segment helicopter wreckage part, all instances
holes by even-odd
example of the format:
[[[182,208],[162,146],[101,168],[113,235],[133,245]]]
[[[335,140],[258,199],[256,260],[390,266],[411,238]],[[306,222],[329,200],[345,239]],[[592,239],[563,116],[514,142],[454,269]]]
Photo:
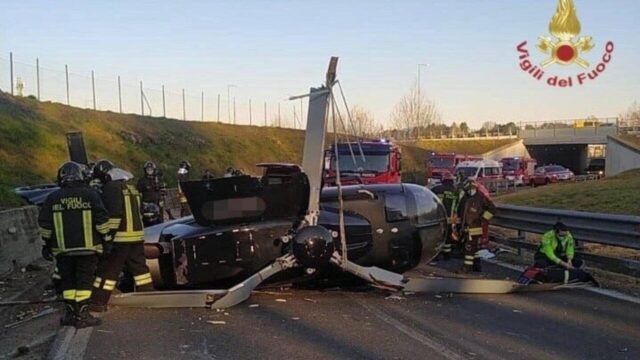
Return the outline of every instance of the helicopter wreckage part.
[[[309,268],[315,268],[328,263],[332,256],[335,246],[331,232],[326,227],[316,225],[302,228],[295,236],[293,240],[293,253],[295,257],[302,266]]]
[[[369,267],[361,266],[350,261],[343,262],[342,257],[338,252],[334,252],[331,262],[348,272],[369,282],[376,287],[390,290],[421,293],[449,293],[472,294],[503,294],[521,292],[535,292],[584,287],[584,283],[570,284],[533,284],[525,285],[508,280],[477,279],[461,278],[426,278],[408,277],[374,266]]]
[[[249,298],[252,292],[261,282],[274,275],[282,271],[292,267],[297,263],[295,258],[292,254],[288,254],[277,259],[271,264],[242,282],[227,290],[193,290],[161,291],[130,293],[114,295],[109,304],[126,307],[165,308],[181,308],[204,307],[214,309],[222,309],[231,307],[243,302]]]

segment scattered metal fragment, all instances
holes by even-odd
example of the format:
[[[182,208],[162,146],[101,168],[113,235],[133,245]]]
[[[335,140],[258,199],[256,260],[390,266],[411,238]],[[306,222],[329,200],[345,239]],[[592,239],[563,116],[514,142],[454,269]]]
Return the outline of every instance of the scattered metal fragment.
[[[212,320],[209,320],[206,322],[214,325],[226,325],[226,321]]]
[[[5,328],[12,328],[32,320],[38,318],[57,312],[57,309],[51,308],[46,308],[38,313],[30,316],[25,316],[21,317],[21,320],[17,321],[16,322],[4,325]]]
[[[292,317],[291,319],[295,321],[297,321],[301,319],[298,317]]]
[[[249,308],[255,308],[259,307],[259,304],[251,304],[250,303]]]
[[[385,298],[385,300],[395,300],[397,301],[406,300],[406,298],[402,296],[396,295],[390,295]]]
[[[310,298],[305,298],[302,300],[314,303],[318,303],[318,301]]]
[[[281,302],[284,303],[288,301],[286,299],[278,298],[274,300],[277,302]]]

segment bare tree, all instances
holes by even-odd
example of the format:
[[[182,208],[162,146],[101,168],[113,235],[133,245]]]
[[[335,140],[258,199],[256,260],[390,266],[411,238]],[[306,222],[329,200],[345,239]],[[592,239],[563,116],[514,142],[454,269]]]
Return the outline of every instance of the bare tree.
[[[620,127],[640,127],[640,105],[638,102],[634,102],[627,110],[625,113],[619,115]]]
[[[345,124],[348,134],[358,137],[363,137],[372,136],[376,135],[379,131],[379,126],[377,125],[371,112],[360,106],[357,105],[352,107],[350,111],[351,115],[352,124]]]
[[[406,95],[402,97],[393,110],[391,118],[393,127],[399,130],[405,131],[405,133],[411,136],[419,136],[422,129],[422,132],[431,125],[440,123],[440,115],[434,102],[429,100],[423,95],[418,92],[415,86]]]

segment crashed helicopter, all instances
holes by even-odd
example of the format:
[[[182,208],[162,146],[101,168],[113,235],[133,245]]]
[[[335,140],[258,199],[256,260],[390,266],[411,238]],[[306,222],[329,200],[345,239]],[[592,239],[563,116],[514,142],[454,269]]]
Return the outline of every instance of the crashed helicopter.
[[[264,281],[282,279],[294,282],[326,276],[331,270],[340,269],[381,287],[399,291],[443,291],[477,293],[504,293],[518,290],[522,286],[510,281],[478,279],[408,278],[399,273],[430,261],[437,255],[445,239],[446,221],[444,208],[436,196],[425,187],[412,184],[357,185],[322,188],[322,167],[329,112],[335,104],[332,88],[336,82],[337,59],[333,57],[330,62],[325,85],[310,89],[308,114],[302,166],[278,163],[258,164],[264,170],[261,177],[243,176],[180,182],[192,212],[192,216],[145,228],[145,251],[155,286],[163,291],[119,294],[112,297],[112,305],[154,307],[199,307],[226,308],[246,300],[257,286]],[[229,290],[212,290],[207,288],[234,284]]]

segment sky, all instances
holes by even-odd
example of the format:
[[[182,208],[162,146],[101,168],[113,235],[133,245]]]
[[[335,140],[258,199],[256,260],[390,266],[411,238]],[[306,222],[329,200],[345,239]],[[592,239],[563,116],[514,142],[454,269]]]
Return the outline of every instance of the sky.
[[[66,63],[74,75],[84,79],[94,69],[98,80],[99,107],[114,106],[115,96],[102,96],[102,88],[114,89],[118,74],[131,95],[142,80],[150,98],[159,99],[161,85],[165,86],[175,109],[182,89],[186,89],[190,114],[199,114],[201,92],[205,93],[207,118],[214,117],[216,96],[221,93],[224,113],[227,90],[237,100],[244,112],[238,115],[239,122],[245,122],[248,99],[252,98],[254,109],[267,100],[271,114],[279,103],[288,114],[292,105],[286,97],[300,94],[321,83],[330,57],[339,55],[338,75],[350,105],[359,105],[371,111],[377,121],[387,126],[394,106],[416,81],[418,63],[430,64],[421,68],[421,92],[436,103],[445,123],[466,121],[474,128],[486,121],[517,122],[578,118],[594,115],[600,117],[617,116],[640,98],[640,20],[640,1],[611,1],[575,0],[578,17],[582,25],[581,36],[592,36],[595,47],[581,56],[594,67],[601,61],[607,40],[615,43],[610,62],[596,80],[568,88],[550,87],[521,70],[516,46],[526,40],[532,62],[539,63],[546,57],[534,47],[539,36],[548,36],[548,24],[557,7],[557,0],[357,1],[256,1],[66,1],[4,1],[0,11],[0,88],[6,90],[9,82],[7,66],[8,52],[13,52],[17,70],[28,80],[33,77],[30,67],[39,58],[48,95],[63,102],[64,92],[59,84]],[[574,76],[584,71],[576,65],[566,66],[552,64],[544,71],[547,75]],[[74,87],[73,103],[90,106],[90,91]],[[127,107],[139,106],[140,101],[127,95]],[[26,89],[33,90],[33,83],[25,80]]]

